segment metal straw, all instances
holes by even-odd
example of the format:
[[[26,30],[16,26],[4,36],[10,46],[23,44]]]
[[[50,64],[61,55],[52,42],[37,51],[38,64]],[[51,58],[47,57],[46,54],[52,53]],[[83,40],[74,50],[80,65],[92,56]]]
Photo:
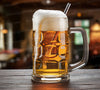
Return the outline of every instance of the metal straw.
[[[67,4],[64,10],[64,12],[66,15],[71,5],[71,3],[67,3]]]

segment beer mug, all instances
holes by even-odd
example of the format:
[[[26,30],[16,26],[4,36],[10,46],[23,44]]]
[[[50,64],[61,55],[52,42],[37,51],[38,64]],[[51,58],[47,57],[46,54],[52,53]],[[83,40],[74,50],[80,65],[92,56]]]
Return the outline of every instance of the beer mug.
[[[35,12],[33,16],[33,39],[32,43],[33,47],[33,52],[32,56],[33,62],[33,71],[32,80],[37,82],[52,83],[67,81],[69,80],[69,72],[81,67],[82,67],[87,63],[88,57],[88,47],[87,36],[85,30],[82,28],[75,27],[69,28],[68,25],[68,19],[66,15],[61,11],[57,10],[44,10],[40,9]],[[83,37],[83,56],[81,60],[73,64],[71,64],[69,63],[73,60],[71,56],[72,52],[71,47],[71,43],[70,34],[72,33],[76,33],[80,31]]]

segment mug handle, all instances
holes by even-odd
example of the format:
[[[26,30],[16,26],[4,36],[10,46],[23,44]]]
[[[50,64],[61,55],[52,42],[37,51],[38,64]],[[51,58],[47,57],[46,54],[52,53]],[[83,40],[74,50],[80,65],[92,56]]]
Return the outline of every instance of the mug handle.
[[[87,37],[86,31],[82,28],[80,27],[71,27],[69,31],[70,34],[73,33],[81,32],[83,39],[83,56],[81,60],[73,64],[70,64],[69,67],[69,71],[72,71],[82,67],[87,63],[88,59],[89,51],[89,47]]]

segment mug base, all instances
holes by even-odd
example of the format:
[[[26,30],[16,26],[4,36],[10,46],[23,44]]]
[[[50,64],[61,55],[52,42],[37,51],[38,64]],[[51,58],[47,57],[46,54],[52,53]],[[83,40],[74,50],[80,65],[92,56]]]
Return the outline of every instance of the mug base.
[[[59,77],[45,77],[47,76],[43,77],[35,76],[33,74],[32,78],[32,81],[36,82],[47,83],[56,83],[69,81],[70,77],[70,75],[68,73],[67,75]]]

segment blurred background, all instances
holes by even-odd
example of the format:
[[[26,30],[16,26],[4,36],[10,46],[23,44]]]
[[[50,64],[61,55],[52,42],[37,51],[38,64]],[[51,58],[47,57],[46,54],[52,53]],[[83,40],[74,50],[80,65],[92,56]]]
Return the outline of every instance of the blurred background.
[[[70,9],[68,13],[69,25],[70,27],[74,26],[77,27],[81,27],[85,29],[87,33],[89,45],[89,60],[87,64],[84,68],[95,69],[100,68],[100,0],[0,0],[0,69],[28,69],[32,68],[32,16],[35,11],[39,9],[45,9],[60,10],[64,11],[64,9],[67,3],[69,2],[72,4]],[[72,44],[73,51],[72,54],[74,61],[77,61],[81,59],[82,58],[83,46],[83,42],[82,37],[80,33],[76,33],[78,34],[71,34],[73,46]]]

